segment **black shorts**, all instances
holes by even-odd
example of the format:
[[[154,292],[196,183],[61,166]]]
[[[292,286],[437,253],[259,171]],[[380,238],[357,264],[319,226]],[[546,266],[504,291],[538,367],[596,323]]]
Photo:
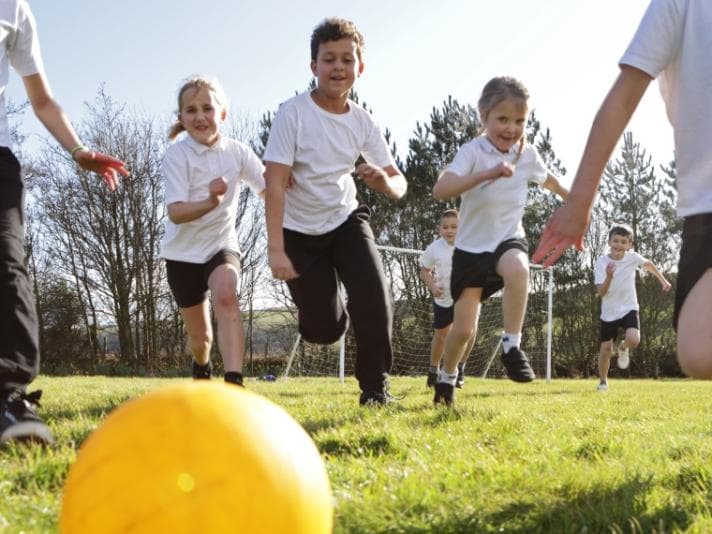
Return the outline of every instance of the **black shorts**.
[[[600,341],[605,342],[616,339],[619,327],[625,330],[631,328],[640,329],[638,310],[632,310],[619,319],[610,322],[601,320],[600,323]]]
[[[432,325],[434,329],[441,329],[446,327],[452,324],[454,316],[454,304],[448,307],[444,307],[437,304],[438,303],[433,302],[433,321]]]
[[[239,274],[240,268],[240,256],[236,251],[223,249],[217,253],[205,263],[201,264],[177,261],[165,259],[168,283],[177,303],[180,308],[188,308],[202,303],[208,297],[208,280],[213,271],[221,265],[228,264],[235,266]]]
[[[677,330],[678,319],[681,308],[688,294],[708,269],[712,268],[712,213],[705,213],[684,218],[682,237],[682,245],[679,259],[673,322],[673,326]]]
[[[524,238],[519,239],[508,239],[499,244],[494,252],[471,253],[455,248],[452,260],[451,285],[451,293],[453,298],[456,302],[465,288],[482,288],[481,302],[483,301],[504,287],[503,279],[496,272],[497,263],[501,256],[509,249],[519,249],[528,255],[528,241]]]

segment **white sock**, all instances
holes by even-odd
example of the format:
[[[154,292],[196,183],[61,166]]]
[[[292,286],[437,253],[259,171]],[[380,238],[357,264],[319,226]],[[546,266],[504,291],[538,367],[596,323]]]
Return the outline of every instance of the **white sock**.
[[[439,373],[438,380],[439,383],[446,383],[452,386],[456,384],[457,377],[457,373],[451,375],[442,369]]]
[[[515,347],[519,347],[521,337],[521,333],[515,334],[507,333],[505,332],[502,337],[503,346],[503,350],[505,353],[509,352],[510,348]]]

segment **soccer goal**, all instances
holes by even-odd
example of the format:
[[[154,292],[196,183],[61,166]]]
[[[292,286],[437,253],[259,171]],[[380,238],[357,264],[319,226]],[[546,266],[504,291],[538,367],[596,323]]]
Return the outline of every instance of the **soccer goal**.
[[[422,251],[384,246],[378,246],[386,275],[390,281],[394,304],[393,341],[394,356],[391,375],[425,375],[428,369],[432,336],[432,298],[426,286],[419,278],[420,267],[418,261]],[[551,379],[552,338],[553,271],[531,264],[529,299],[522,335],[522,349],[527,353],[537,377]],[[297,335],[285,367],[284,376],[337,376],[342,380],[347,374],[353,374],[355,355],[355,342],[349,330],[341,341],[328,347],[306,343]],[[500,360],[502,327],[501,296],[500,291],[482,304],[476,341],[466,363],[465,374],[484,378],[506,376]]]

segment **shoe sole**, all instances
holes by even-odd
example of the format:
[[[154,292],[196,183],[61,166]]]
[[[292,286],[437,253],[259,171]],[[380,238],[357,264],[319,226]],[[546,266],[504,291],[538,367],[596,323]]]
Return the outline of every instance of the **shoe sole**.
[[[11,442],[22,444],[33,444],[45,446],[53,445],[54,441],[50,431],[43,423],[37,422],[28,421],[16,423],[6,429],[0,437],[0,444],[5,444]]]

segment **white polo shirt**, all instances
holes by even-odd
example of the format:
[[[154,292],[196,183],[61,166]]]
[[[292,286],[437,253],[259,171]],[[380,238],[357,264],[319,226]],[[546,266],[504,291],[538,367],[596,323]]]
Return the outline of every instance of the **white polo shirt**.
[[[12,143],[8,123],[5,100],[5,92],[9,78],[9,65],[22,77],[44,72],[34,17],[26,1],[22,0],[0,0],[0,146],[10,147]]]
[[[228,187],[222,201],[217,207],[195,220],[177,225],[166,216],[164,234],[161,244],[161,258],[192,263],[205,263],[221,249],[239,250],[236,228],[236,216],[240,182],[243,181],[257,193],[264,191],[263,164],[250,147],[233,139],[222,137],[211,148],[199,143],[186,134],[181,140],[169,146],[164,157],[162,168],[165,184],[165,203],[202,201],[209,197],[209,184],[213,179],[223,176],[228,180]]]
[[[594,268],[594,284],[599,285],[604,284],[606,277],[606,268],[609,263],[615,264],[615,270],[608,290],[601,300],[601,320],[608,322],[618,320],[631,311],[639,309],[636,290],[635,279],[636,270],[646,263],[647,259],[633,251],[627,251],[621,260],[613,260],[607,254],[597,258]]]
[[[440,237],[431,243],[425,250],[419,260],[420,266],[428,269],[434,271],[435,278],[437,286],[443,289],[443,293],[441,297],[433,297],[434,302],[442,307],[450,307],[454,304],[451,294],[450,287],[450,283],[452,267],[452,258],[455,246],[449,244],[444,238]]]
[[[652,0],[631,43],[619,63],[635,67],[658,79],[662,96],[665,103],[668,117],[674,129],[678,197],[677,214],[683,217],[695,214],[712,212],[712,151],[709,146],[712,135],[712,0]]]
[[[361,154],[369,163],[383,168],[395,164],[381,130],[367,111],[353,101],[348,101],[349,109],[347,113],[335,114],[322,109],[313,100],[309,92],[305,92],[281,104],[273,122],[263,159],[269,161],[290,166],[295,180],[293,185],[285,191],[284,228],[311,235],[321,235],[334,229],[344,222],[357,205],[355,184],[351,174],[354,170],[356,161]]]
[[[493,252],[499,244],[508,239],[525,237],[522,221],[527,200],[529,182],[540,184],[545,182],[550,172],[534,146],[526,144],[519,160],[514,164],[520,145],[515,145],[506,153],[502,153],[484,136],[480,136],[461,146],[452,162],[446,170],[462,177],[488,170],[503,161],[516,165],[513,176],[479,184],[461,194],[460,221],[455,241],[455,247],[464,251],[474,253]]]

